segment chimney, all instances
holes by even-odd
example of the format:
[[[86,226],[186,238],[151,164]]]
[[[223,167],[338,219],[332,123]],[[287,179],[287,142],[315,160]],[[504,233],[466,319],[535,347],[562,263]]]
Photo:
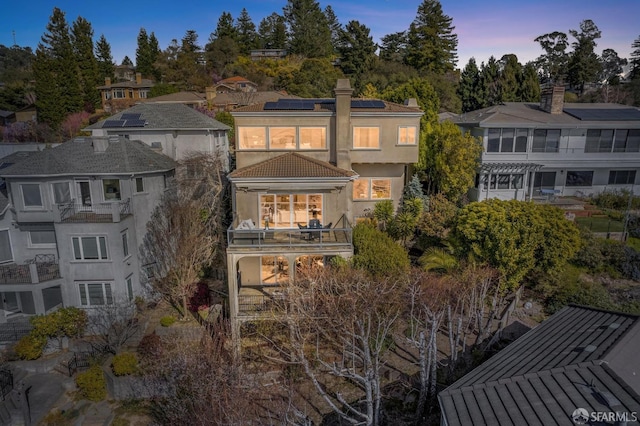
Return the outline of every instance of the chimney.
[[[351,122],[350,118],[351,98],[353,90],[350,86],[350,79],[338,79],[334,90],[335,96],[336,124],[334,141],[335,145],[331,150],[330,158],[332,163],[338,167],[347,170],[351,170],[350,150],[352,145]]]
[[[205,88],[205,95],[207,103],[210,107],[211,107],[213,100],[216,96],[216,91],[215,87],[211,86],[209,86]]]
[[[404,105],[410,108],[419,108],[419,106],[416,98],[410,98],[404,101]]]
[[[545,111],[552,114],[562,114],[563,110],[564,100],[564,87],[560,86],[556,86],[544,89],[543,89],[541,93],[541,97],[540,108]]]
[[[105,77],[105,86],[110,86],[111,84],[111,78],[109,77]]]
[[[109,145],[109,139],[107,138],[93,138],[92,143],[93,148],[95,153],[105,153]]]
[[[136,73],[136,84],[140,85],[142,82],[142,77],[141,73]]]

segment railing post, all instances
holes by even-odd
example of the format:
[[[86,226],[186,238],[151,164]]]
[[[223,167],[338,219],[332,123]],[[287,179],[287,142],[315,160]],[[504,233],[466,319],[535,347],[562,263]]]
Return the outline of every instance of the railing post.
[[[35,262],[33,263],[28,263],[30,275],[30,282],[36,284],[34,283],[39,283],[40,281],[37,268],[37,264]]]
[[[120,202],[113,202],[115,203],[111,203],[111,210],[113,222],[116,223],[120,222]]]

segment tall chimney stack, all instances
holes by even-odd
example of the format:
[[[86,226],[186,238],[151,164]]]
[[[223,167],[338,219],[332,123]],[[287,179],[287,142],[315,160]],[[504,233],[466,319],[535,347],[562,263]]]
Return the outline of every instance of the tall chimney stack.
[[[541,93],[541,99],[540,108],[545,111],[552,114],[562,114],[563,110],[564,102],[564,87],[560,86],[556,86],[544,89],[543,89]]]
[[[350,122],[351,97],[353,90],[350,85],[349,79],[338,79],[334,91],[335,95],[336,115],[336,132],[334,140],[336,148],[331,150],[331,162],[340,168],[347,170],[351,170],[350,150],[352,143],[352,138]]]

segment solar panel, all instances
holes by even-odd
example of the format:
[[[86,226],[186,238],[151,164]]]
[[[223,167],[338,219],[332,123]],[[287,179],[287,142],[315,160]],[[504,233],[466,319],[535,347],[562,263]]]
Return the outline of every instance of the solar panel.
[[[144,127],[146,123],[146,120],[136,119],[127,119],[124,124],[123,127]]]
[[[632,108],[602,109],[565,108],[564,112],[582,121],[636,121],[640,120],[640,110]]]
[[[264,106],[264,110],[276,110],[278,109],[277,105],[279,104],[276,102],[266,102]]]
[[[103,123],[102,128],[116,128],[123,127],[123,126],[125,122],[124,120],[107,120]]]
[[[354,108],[365,108],[380,109],[385,107],[385,103],[383,101],[377,100],[352,100],[351,103],[351,107]]]
[[[140,119],[140,118],[142,114],[140,113],[123,113],[120,118],[121,120]]]
[[[311,100],[288,99],[286,100],[282,99],[275,102],[266,102],[264,106],[264,110],[313,110],[315,107],[315,102]]]

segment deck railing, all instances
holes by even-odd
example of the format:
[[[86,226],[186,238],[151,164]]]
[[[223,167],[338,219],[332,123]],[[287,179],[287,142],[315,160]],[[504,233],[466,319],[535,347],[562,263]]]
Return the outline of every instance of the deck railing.
[[[8,264],[0,265],[0,284],[29,284],[43,282],[61,278],[60,273],[59,265],[54,255],[36,255],[36,258],[30,260],[24,264]]]
[[[59,219],[55,218],[60,222],[87,223],[120,222],[121,218],[132,214],[131,201],[129,198],[118,202],[104,203],[95,203],[91,205],[85,205],[74,201],[57,205],[57,211],[59,215]]]

